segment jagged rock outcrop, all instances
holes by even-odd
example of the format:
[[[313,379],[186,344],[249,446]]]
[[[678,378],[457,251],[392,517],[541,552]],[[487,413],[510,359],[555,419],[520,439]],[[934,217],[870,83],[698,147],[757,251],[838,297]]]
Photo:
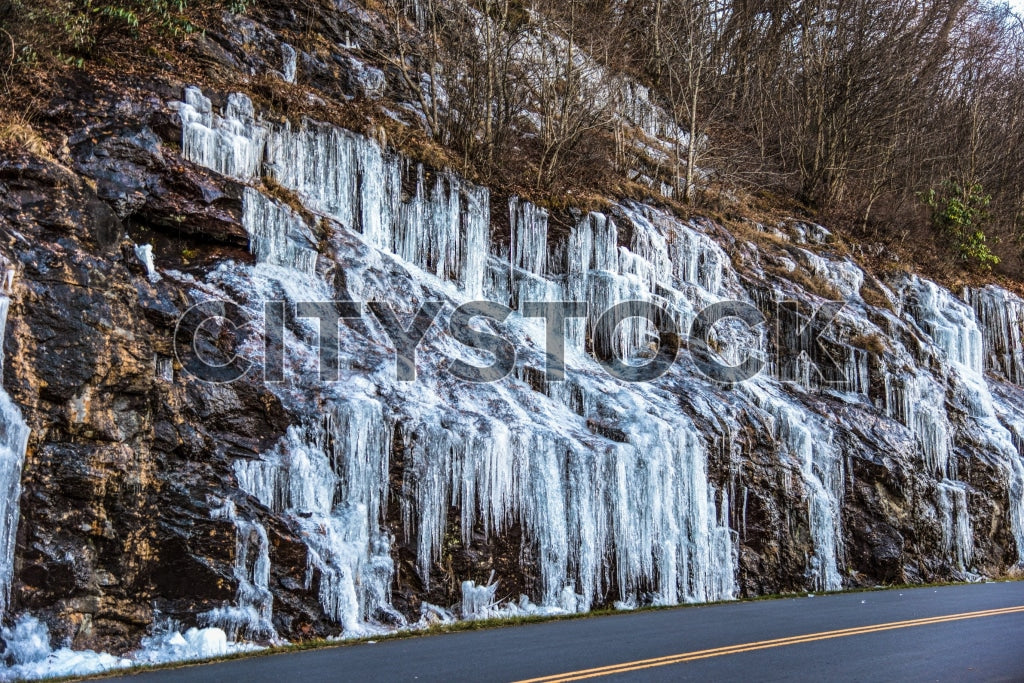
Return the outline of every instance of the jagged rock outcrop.
[[[115,85],[81,77],[46,116],[68,139],[57,159],[10,153],[0,158],[0,253],[11,272],[2,382],[31,432],[24,457],[9,614],[30,610],[76,646],[128,651],[161,619],[221,626],[233,637],[260,640],[355,634],[412,623],[462,602],[467,617],[490,613],[476,586],[498,581],[489,598],[569,611],[867,585],[998,576],[1017,570],[1024,556],[1024,423],[1020,299],[996,286],[967,292],[963,299],[918,276],[870,274],[831,248],[827,230],[794,222],[738,237],[709,220],[682,220],[664,208],[622,200],[605,212],[565,212],[556,231],[547,211],[517,198],[497,197],[445,170],[418,167],[366,137],[318,120],[281,121],[271,102],[156,79]],[[684,348],[671,371],[650,383],[613,379],[593,357],[615,353],[642,362],[653,356],[649,329],[632,319],[614,331],[584,320],[567,324],[566,380],[547,381],[543,323],[514,314],[496,326],[520,354],[512,375],[491,384],[456,380],[449,364],[487,365],[487,360],[448,333],[454,308],[479,298],[517,309],[523,302],[588,301],[597,312],[631,299],[655,305],[683,338],[696,315],[709,305],[736,300],[765,316],[761,327],[725,323],[712,331],[713,348],[731,363],[754,351],[767,362],[758,378],[732,383],[711,382]],[[296,303],[378,300],[395,306],[403,326],[425,301],[445,304],[419,349],[417,382],[396,380],[394,344],[376,311],[341,321],[339,382],[319,374],[317,320],[295,312]],[[193,304],[229,301],[245,327],[215,321],[199,341],[210,353],[242,351],[257,369],[230,383],[209,383],[189,372],[174,348],[176,325]],[[209,34],[200,41],[209,58],[228,70],[291,73],[278,34],[288,17],[271,17],[267,25],[232,18],[239,36]],[[294,52],[296,74],[325,97],[378,95],[385,75],[340,48],[333,61]],[[816,344],[800,335],[812,312],[833,297],[846,301]],[[264,347],[266,301],[281,301],[288,313],[279,341]],[[374,24],[333,18],[333,32],[371,42]],[[268,349],[283,358],[284,382],[261,375]]]

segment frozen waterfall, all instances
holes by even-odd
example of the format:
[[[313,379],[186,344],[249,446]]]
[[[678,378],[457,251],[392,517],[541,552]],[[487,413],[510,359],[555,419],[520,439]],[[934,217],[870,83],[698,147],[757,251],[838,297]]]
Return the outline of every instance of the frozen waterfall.
[[[1024,475],[1024,456],[1018,448],[1005,416],[1000,417],[1008,408],[998,406],[983,372],[984,367],[1014,375],[1013,358],[1021,356],[1019,317],[1019,308],[1013,300],[996,311],[991,290],[981,290],[967,297],[973,300],[974,308],[933,283],[911,276],[904,282],[904,300],[907,311],[941,352],[941,358],[948,362],[946,378],[952,385],[956,399],[973,422],[971,433],[959,435],[961,439],[977,439],[986,442],[989,461],[1005,476],[1011,496],[1008,502],[1010,526],[1016,542],[1019,561],[1024,563],[1024,495]],[[952,539],[956,564],[967,565],[974,554],[967,495],[962,483],[955,481],[956,470],[948,464],[943,474],[951,478],[938,483],[938,505],[942,518],[943,539]],[[936,436],[941,436],[937,429],[925,429],[923,443],[933,445],[925,448],[926,459],[933,449],[932,460],[938,463],[947,458]],[[984,335],[975,314],[976,309],[986,327]],[[918,413],[930,410],[919,406]],[[959,437],[952,435],[954,444]]]
[[[631,362],[650,357],[658,339],[650,323],[631,318],[611,331],[595,324],[594,314],[626,301],[651,304],[683,334],[699,311],[713,302],[783,300],[783,292],[759,289],[740,273],[708,228],[647,205],[625,202],[608,211],[573,214],[571,223],[553,231],[549,212],[515,196],[507,204],[508,232],[491,225],[490,193],[451,174],[411,163],[367,137],[314,121],[274,126],[257,119],[243,96],[232,96],[220,114],[192,88],[180,106],[185,153],[193,160],[246,182],[243,219],[257,265],[223,265],[206,284],[258,312],[264,299],[286,297],[290,303],[358,297],[412,307],[434,298],[452,306],[483,297],[516,309],[522,302],[587,301],[592,316],[566,322],[566,381],[549,381],[543,376],[542,323],[513,314],[503,324],[523,352],[512,376],[494,384],[467,385],[444,378],[435,355],[471,361],[478,357],[444,335],[428,336],[416,383],[396,382],[389,347],[367,337],[381,327],[371,316],[341,326],[342,382],[313,388],[302,371],[316,364],[316,333],[303,322],[286,329],[293,377],[272,389],[298,418],[274,448],[234,463],[240,488],[298,530],[307,548],[307,585],[317,585],[322,610],[349,635],[407,623],[391,604],[397,536],[413,551],[412,569],[429,589],[448,548],[518,533],[522,560],[537,568],[524,598],[507,603],[579,612],[613,600],[621,605],[726,599],[735,596],[739,541],[730,525],[733,482],[721,489],[712,481],[709,449],[745,429],[718,400],[762,418],[768,430],[759,437],[776,452],[781,467],[799,476],[812,548],[806,562],[807,586],[823,591],[842,588],[846,561],[841,510],[851,472],[842,449],[845,426],[811,409],[811,396],[827,392],[897,425],[917,448],[929,493],[922,518],[937,531],[953,566],[968,572],[974,555],[969,485],[958,479],[957,448],[965,436],[947,408],[951,395],[985,431],[986,448],[1014,491],[1024,491],[1024,469],[1014,444],[1024,444],[1024,423],[990,391],[982,367],[1019,377],[1021,312],[991,292],[980,291],[966,304],[938,285],[915,277],[901,283],[892,322],[922,341],[916,359],[901,345],[875,385],[865,349],[838,342],[839,367],[849,377],[844,387],[812,380],[807,367],[774,370],[724,399],[680,362],[661,384],[625,384],[609,378],[586,351]],[[865,275],[854,263],[800,251],[803,267],[858,305]],[[238,603],[264,613],[259,591],[265,533],[239,519],[240,554],[262,558],[240,578]],[[715,340],[723,359],[768,351],[764,332],[720,327]],[[459,575],[466,617],[495,613],[496,583]],[[1014,532],[1024,550],[1024,501],[1009,501]],[[298,210],[266,195],[271,179],[302,202]],[[874,327],[855,310],[837,324],[870,331]],[[344,269],[344,292],[326,274],[337,264]],[[702,423],[679,408],[685,401],[705,418]]]
[[[574,389],[585,405],[614,404],[625,423],[620,440],[608,440],[586,429],[586,415],[571,415],[551,399],[535,413],[524,413],[514,422],[435,405],[446,387],[404,389],[376,376],[377,388],[348,389],[258,458],[235,460],[239,487],[301,529],[308,548],[309,580],[317,579],[323,611],[352,635],[377,625],[405,623],[389,604],[394,570],[386,518],[397,514],[407,538],[414,539],[419,576],[426,586],[446,541],[449,507],[458,506],[463,543],[480,527],[489,535],[502,534],[518,523],[525,529],[524,548],[539,566],[538,604],[564,610],[587,611],[612,589],[623,603],[701,601],[731,598],[736,590],[737,540],[728,525],[729,499],[707,482],[705,445],[693,423],[658,406],[663,399],[608,395],[608,387],[582,380]],[[487,288],[494,299],[516,287],[515,300],[558,301],[566,293],[609,305],[636,297],[693,307],[716,296],[727,279],[728,259],[706,236],[637,207],[622,217],[634,235],[632,248],[619,247],[614,220],[599,214],[587,215],[573,232],[569,247],[547,244],[546,212],[514,198],[509,207],[513,241],[502,262],[489,245],[490,216],[488,192],[443,173],[430,174],[381,149],[373,140],[309,121],[297,129],[264,127],[250,119],[250,107],[234,100],[219,118],[197,92],[191,92],[181,110],[187,148],[194,160],[239,177],[257,178],[261,170],[242,166],[238,150],[265,149],[265,172],[298,195],[310,210],[360,235],[367,244],[408,264],[412,276],[468,299],[485,293],[485,273],[503,270],[511,279],[499,289]],[[244,221],[258,263],[283,269],[260,269],[261,277],[280,278],[283,291],[304,295],[297,282],[316,277],[315,240],[304,218],[250,186],[245,193]],[[396,448],[404,469],[396,510],[389,510],[390,463]],[[460,392],[481,406],[492,400],[522,402],[491,386]],[[625,359],[648,345],[644,330],[628,330],[619,351]],[[347,287],[370,296],[379,285],[349,270]],[[386,408],[376,394],[400,391],[406,392],[401,412]],[[582,350],[584,321],[569,326],[569,347]],[[663,237],[655,221],[675,231],[672,241]]]
[[[21,491],[21,475],[29,433],[28,427],[23,420],[20,411],[3,388],[2,383],[4,362],[3,347],[8,312],[11,299],[0,293],[0,616],[6,615],[9,605],[13,571],[15,544],[19,518],[19,506]]]

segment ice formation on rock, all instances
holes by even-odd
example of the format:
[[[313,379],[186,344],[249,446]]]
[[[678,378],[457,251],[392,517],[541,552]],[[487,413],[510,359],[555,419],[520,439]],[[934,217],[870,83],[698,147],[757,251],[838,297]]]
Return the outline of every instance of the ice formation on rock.
[[[814,553],[808,563],[807,571],[812,587],[817,590],[832,591],[842,589],[842,577],[839,570],[842,547],[840,508],[844,493],[843,460],[835,448],[833,431],[807,411],[770,390],[754,387],[750,389],[758,402],[774,419],[774,435],[780,445],[780,453],[794,460],[798,466],[805,488],[808,506],[809,525]]]
[[[153,248],[150,243],[145,245],[136,245],[134,248],[134,253],[146,270],[147,276],[151,282],[155,282],[159,281],[160,277],[155,268],[153,253]]]
[[[1002,420],[989,384],[983,373],[984,357],[993,365],[998,362],[998,349],[1008,349],[1012,341],[1009,321],[1015,315],[1013,305],[1006,307],[1002,315],[992,315],[991,304],[985,304],[984,291],[975,297],[975,305],[984,313],[989,306],[984,336],[976,318],[974,309],[934,283],[912,276],[903,283],[904,301],[907,312],[940,352],[940,362],[946,361],[944,377],[956,403],[971,421],[969,426],[953,436],[954,444],[958,439],[982,441],[988,460],[1003,474],[1011,495],[1008,501],[1009,521],[1016,543],[1019,561],[1024,563],[1024,499],[1014,494],[1024,492],[1024,457],[1015,442],[1005,416]],[[973,554],[973,538],[970,526],[969,493],[956,479],[957,471],[943,454],[939,430],[923,430],[926,458],[932,450],[932,460],[940,464],[944,458],[948,462],[943,476],[948,478],[938,482],[938,505],[941,516],[943,540],[951,539],[957,565],[968,565]],[[1021,353],[1019,346],[1006,357]],[[954,431],[947,423],[946,433]]]
[[[294,83],[296,78],[297,64],[297,54],[295,49],[287,43],[282,43],[281,46],[282,61],[283,61],[282,73],[284,80],[288,83]]]
[[[255,119],[252,102],[246,96],[239,94],[230,95],[222,115],[214,112],[212,103],[198,88],[190,87],[185,90],[184,102],[175,103],[183,132],[182,148],[186,158],[220,173],[242,179],[252,178],[258,174],[262,165],[267,131],[266,127]]]
[[[1024,331],[1024,300],[1005,290],[995,286],[990,285],[983,288],[968,291],[968,299],[972,305],[984,336],[985,352],[985,369],[1006,378],[1010,382],[1020,385],[1024,383],[1024,344],[1022,344],[1022,331]]]

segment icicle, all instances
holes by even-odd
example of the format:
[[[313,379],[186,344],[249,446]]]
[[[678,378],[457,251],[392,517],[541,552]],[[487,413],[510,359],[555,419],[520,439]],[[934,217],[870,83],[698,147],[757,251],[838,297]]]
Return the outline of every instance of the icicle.
[[[941,477],[955,478],[956,474],[951,468],[949,423],[945,408],[945,389],[937,384],[926,372],[913,374],[893,375],[886,373],[884,377],[886,415],[908,427],[915,436],[923,456],[923,463],[929,473]]]
[[[463,185],[465,200],[462,212],[463,231],[461,235],[459,255],[461,265],[461,283],[467,297],[477,299],[483,296],[484,288],[484,278],[486,270],[490,225],[489,191],[483,187]]]
[[[653,302],[647,288],[635,279],[614,275],[605,271],[599,271],[591,274],[588,280],[588,300],[592,313],[589,323],[594,352],[600,358],[610,358],[613,354],[624,360],[633,359],[639,351],[649,351],[657,339],[657,332],[645,317],[626,317],[618,327],[614,330],[604,325],[598,325],[598,316],[618,304],[628,302]],[[630,312],[643,304],[629,304]]]
[[[359,187],[361,171],[356,149],[365,143],[359,135],[327,125],[305,122],[297,132],[287,125],[272,132],[267,143],[267,166],[272,177],[283,186],[295,191],[311,210],[327,215],[351,230],[359,230],[361,226]]]
[[[706,455],[692,425],[668,423],[647,415],[627,422],[626,443],[607,443],[601,447],[584,447],[565,437],[526,425],[511,429],[493,421],[478,429],[463,430],[432,423],[405,424],[402,431],[406,478],[402,486],[408,497],[402,513],[406,534],[416,538],[421,580],[428,581],[431,564],[440,557],[449,506],[459,506],[464,536],[480,522],[488,534],[502,532],[513,518],[521,521],[540,570],[540,604],[587,611],[602,592],[604,559],[611,552],[616,558],[616,585],[621,595],[635,598],[641,586],[657,585],[657,602],[671,605],[683,600],[705,601],[732,597],[735,578],[735,540],[717,509],[706,479]]]
[[[530,273],[541,276],[546,275],[548,215],[546,210],[513,196],[509,200],[509,216],[511,228],[511,263],[514,268],[520,268]]]
[[[1024,384],[1024,345],[1022,345],[1022,330],[1024,330],[1024,300],[1001,288],[990,285],[980,289],[968,290],[968,295],[975,312],[984,337],[985,353],[985,369],[998,374],[1016,384]]]
[[[348,228],[361,233],[369,245],[394,254],[439,278],[459,283],[469,297],[477,297],[483,293],[489,231],[489,194],[486,188],[470,185],[447,173],[438,173],[429,189],[425,170],[420,164],[416,168],[412,194],[406,199],[403,195],[403,161],[395,155],[386,153],[377,142],[350,132],[324,125],[305,121],[298,132],[286,127],[273,131],[268,142],[268,168],[276,180],[299,195],[311,209],[329,216]]]
[[[289,124],[274,129],[256,120],[251,101],[243,95],[230,95],[223,116],[212,113],[211,103],[197,88],[187,88],[185,102],[176,104],[183,127],[183,148],[187,158],[219,172],[245,179],[258,177],[265,154],[268,173],[283,186],[296,192],[309,208],[363,234],[368,244],[395,254],[438,277],[459,283],[469,297],[483,295],[489,225],[489,194],[485,188],[465,184],[449,174],[438,174],[431,190],[427,190],[424,169],[417,167],[414,193],[408,201],[403,200],[402,161],[370,139],[327,125],[305,121],[297,132]],[[245,189],[246,226],[252,238],[252,249],[262,261],[310,272],[315,268],[315,242],[300,217],[249,188]],[[535,208],[525,213],[537,222],[547,215]]]
[[[287,206],[280,204],[251,188],[245,188],[243,195],[243,224],[250,236],[250,250],[257,258],[257,262],[291,268],[310,275],[315,273],[317,260],[316,239],[304,219]]]
[[[256,121],[251,100],[242,94],[231,94],[222,115],[213,113],[211,101],[197,88],[189,87],[185,89],[185,101],[171,104],[177,109],[182,125],[182,144],[183,156],[189,160],[223,174],[242,179],[249,179],[259,175],[268,130],[264,123]]]

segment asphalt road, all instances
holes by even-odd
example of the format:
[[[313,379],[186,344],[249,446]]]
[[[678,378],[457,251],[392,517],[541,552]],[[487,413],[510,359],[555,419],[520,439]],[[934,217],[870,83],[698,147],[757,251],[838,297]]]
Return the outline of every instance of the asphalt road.
[[[778,681],[782,680],[931,681],[993,680],[1024,681],[1024,581],[963,586],[842,594],[641,612],[335,647],[143,673],[121,678],[138,683],[165,681],[228,681],[284,683],[332,680],[373,681],[430,681],[607,680],[611,681],[692,680]]]

